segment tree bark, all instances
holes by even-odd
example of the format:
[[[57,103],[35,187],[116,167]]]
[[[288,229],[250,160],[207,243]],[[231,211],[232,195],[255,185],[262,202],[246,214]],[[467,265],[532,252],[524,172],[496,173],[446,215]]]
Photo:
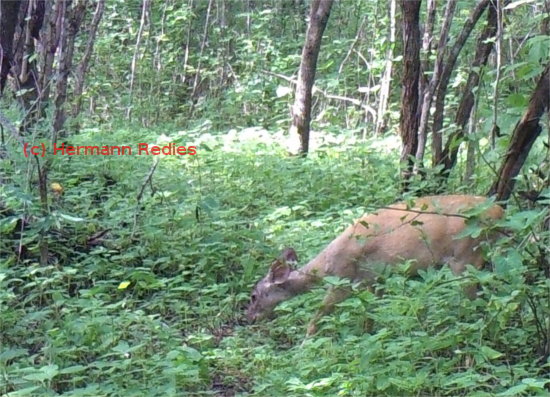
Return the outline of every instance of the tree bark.
[[[12,65],[11,63],[12,88],[16,95],[17,100],[26,113],[26,115],[20,127],[22,131],[38,119],[37,103],[40,93],[38,70],[37,65],[35,43],[40,43],[40,31],[43,24],[45,8],[45,2],[29,1],[23,1],[21,4],[17,18],[18,22],[16,27],[12,51]]]
[[[1,97],[9,73],[12,65],[13,49],[13,41],[17,23],[20,5],[20,1],[0,1],[0,97]]]
[[[499,88],[501,77],[502,60],[503,22],[503,9],[502,0],[496,0],[497,16],[497,27],[495,44],[496,72],[495,80],[493,86],[493,116],[491,134],[491,148],[495,150],[497,131],[499,130],[498,123],[498,118]]]
[[[453,18],[456,5],[456,0],[448,0],[445,11],[444,21],[442,26],[438,43],[436,60],[434,66],[433,73],[431,77],[428,81],[424,89],[421,106],[418,136],[418,147],[416,153],[415,172],[423,168],[423,163],[427,138],[429,111],[431,107],[434,94],[436,88],[439,83],[440,76],[451,24]]]
[[[509,198],[513,189],[515,183],[514,179],[518,174],[525,161],[532,146],[542,129],[539,122],[542,116],[550,107],[550,62],[546,67],[531,97],[527,108],[522,118],[515,126],[509,145],[509,147],[499,171],[497,179],[489,191],[489,195],[496,195],[497,200],[505,200]]]
[[[421,49],[420,73],[419,84],[419,99],[423,98],[426,87],[428,83],[428,79],[426,73],[430,68],[430,58],[432,50],[433,38],[433,33],[437,8],[436,5],[436,0],[427,0],[426,20],[424,26],[422,34]],[[422,105],[419,100],[419,106],[423,106]],[[419,109],[419,115],[421,110]]]
[[[134,51],[131,63],[131,68],[129,90],[129,104],[126,111],[126,119],[131,120],[132,111],[133,105],[133,93],[135,78],[137,71],[137,64],[141,43],[141,42],[150,10],[150,0],[143,0],[141,7],[141,12],[140,25],[138,30],[136,39],[136,43],[134,47]]]
[[[475,169],[476,158],[475,157],[477,143],[472,139],[468,139],[466,143],[467,147],[466,156],[466,165],[464,178],[464,182],[467,186],[471,186],[473,176]],[[471,137],[475,132],[476,123],[477,119],[477,102],[472,111],[472,114],[469,120],[467,134]]]
[[[184,51],[184,55],[183,64],[181,72],[181,83],[184,84],[186,83],[187,76],[186,72],[188,68],[188,62],[190,50],[190,43],[191,33],[193,25],[193,19],[189,18],[186,34],[186,42]],[[188,0],[188,6],[189,10],[193,10],[193,0]],[[251,15],[247,14],[247,22],[249,19]]]
[[[380,94],[377,112],[375,134],[380,135],[385,131],[387,116],[386,114],[388,107],[392,74],[394,49],[396,34],[395,35],[396,27],[395,17],[396,11],[396,0],[390,0],[389,21],[389,38],[388,47],[386,51],[384,73],[380,85]]]
[[[315,78],[317,62],[321,44],[322,36],[328,20],[333,2],[333,0],[314,0],[311,4],[310,19],[306,35],[305,43],[302,52],[294,103],[292,109],[292,119],[291,134],[298,133],[300,140],[300,151],[302,155],[306,155],[309,150],[309,143],[311,112],[312,89]]]
[[[414,161],[414,156],[416,152],[418,143],[418,134],[419,119],[418,115],[420,60],[420,40],[419,17],[421,0],[401,0],[401,4],[403,23],[403,37],[404,45],[403,68],[400,123],[400,133],[403,145],[401,154],[402,172],[402,177],[405,190],[408,189],[408,182],[412,173]]]
[[[545,34],[546,35],[550,35],[550,0],[545,0],[543,5],[540,7],[544,10],[545,16],[542,22],[541,27],[541,33]]]
[[[497,28],[497,17],[496,0],[491,0],[487,19],[487,25],[478,38],[478,43],[475,56],[462,97],[455,118],[456,130],[451,134],[439,159],[438,164],[443,164],[442,175],[447,176],[456,163],[458,151],[465,134],[466,127],[474,102],[474,90],[479,84],[481,67],[486,65],[490,53],[493,47],[493,41],[487,40],[496,34]]]
[[[40,91],[39,96],[38,112],[41,114],[44,107],[49,100],[51,88],[50,82],[53,81],[53,66],[55,56],[59,43],[62,26],[62,12],[64,8],[63,4],[63,0],[47,1],[45,6],[44,21],[45,25],[40,34],[41,47],[40,52],[40,73],[38,86]]]
[[[440,81],[436,92],[435,109],[432,130],[432,163],[434,166],[442,162],[442,140],[441,131],[443,127],[443,122],[445,114],[444,109],[446,93],[458,56],[465,43],[479,19],[489,4],[489,0],[480,0],[465,23],[456,41],[448,53],[448,55],[443,65]]]
[[[103,13],[104,9],[105,0],[98,0],[89,31],[88,38],[84,54],[75,74],[75,80],[74,97],[77,99],[72,111],[72,116],[76,117],[80,112],[82,101],[82,94],[84,85],[85,77],[93,51],[96,36]]]
[[[74,43],[82,21],[86,8],[86,0],[77,0],[74,3],[67,0],[64,4],[65,8],[64,13],[64,22],[62,23],[61,40],[61,45],[62,51],[60,51],[58,65],[56,84],[54,117],[52,143],[55,144],[59,135],[66,135],[63,130],[66,114],[64,109],[67,96],[68,77],[71,71],[74,52]]]

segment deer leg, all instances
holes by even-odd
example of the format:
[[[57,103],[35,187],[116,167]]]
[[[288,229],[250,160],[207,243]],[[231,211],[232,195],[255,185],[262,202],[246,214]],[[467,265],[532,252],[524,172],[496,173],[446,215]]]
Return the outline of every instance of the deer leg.
[[[454,275],[457,276],[461,275],[466,269],[466,264],[455,260],[454,259],[450,259],[448,264],[450,267]],[[478,286],[476,283],[469,283],[463,287],[464,293],[470,300],[474,300],[477,296]],[[472,263],[475,267],[479,268],[477,263]]]
[[[310,322],[308,326],[306,336],[308,337],[316,333],[317,329],[317,323],[320,318],[330,313],[334,310],[336,304],[341,302],[350,296],[351,292],[351,287],[343,287],[330,287],[328,292],[324,299],[321,307]]]

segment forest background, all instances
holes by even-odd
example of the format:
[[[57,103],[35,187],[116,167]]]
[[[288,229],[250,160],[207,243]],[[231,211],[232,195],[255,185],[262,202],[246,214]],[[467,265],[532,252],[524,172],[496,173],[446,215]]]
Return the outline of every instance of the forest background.
[[[360,1],[304,0],[70,1],[2,0],[0,10],[0,396],[108,396],[253,395],[260,396],[469,395],[484,396],[547,395],[550,390],[549,138],[550,70],[550,2],[546,0],[378,0]],[[479,298],[470,302],[461,294],[460,281],[447,270],[425,272],[410,280],[402,270],[385,280],[383,299],[359,289],[332,315],[325,318],[317,335],[304,341],[305,325],[322,302],[324,287],[344,281],[327,278],[318,289],[280,305],[276,320],[249,325],[242,316],[252,286],[282,247],[295,246],[303,261],[312,257],[358,216],[402,198],[438,193],[489,194],[506,206],[505,237],[486,249],[494,271],[467,271],[480,285]],[[196,155],[61,155],[30,153],[28,147],[127,145],[136,148],[139,143],[196,147]],[[374,330],[365,334],[362,323],[374,319]]]

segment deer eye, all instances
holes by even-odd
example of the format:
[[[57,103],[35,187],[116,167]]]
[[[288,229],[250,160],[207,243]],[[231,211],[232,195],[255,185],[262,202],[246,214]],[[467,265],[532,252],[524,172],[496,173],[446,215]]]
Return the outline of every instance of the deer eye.
[[[256,301],[257,297],[257,296],[254,292],[251,296],[251,302],[252,302]]]

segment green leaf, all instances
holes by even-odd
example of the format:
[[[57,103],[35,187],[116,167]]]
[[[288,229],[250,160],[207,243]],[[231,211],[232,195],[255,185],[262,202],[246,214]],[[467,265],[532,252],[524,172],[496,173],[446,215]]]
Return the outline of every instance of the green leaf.
[[[503,356],[503,354],[487,346],[482,346],[481,349],[480,348],[482,354],[489,360],[493,360],[499,358]]]
[[[76,365],[72,366],[66,367],[59,371],[59,374],[73,374],[85,371],[86,369],[87,371],[87,367],[82,365]]]
[[[48,365],[40,368],[39,372],[32,373],[28,375],[22,377],[27,380],[45,382],[43,381],[51,380],[57,375],[59,374],[58,367],[57,365]]]
[[[494,257],[493,261],[495,265],[495,273],[502,275],[508,273],[514,269],[520,268],[523,264],[523,258],[518,250],[510,249],[506,251],[505,255],[499,255]]]
[[[27,350],[25,349],[9,349],[0,353],[0,362],[4,362],[5,363],[10,360],[12,360],[18,357],[27,356],[28,354]]]
[[[524,378],[523,380],[522,378],[522,383],[529,385],[530,388],[538,389],[542,391],[543,391],[546,385],[550,383],[550,379],[544,379],[528,378]]]
[[[24,397],[29,396],[33,397],[39,395],[34,393],[36,390],[41,389],[41,386],[33,386],[25,388],[14,391],[9,392],[9,394],[5,394],[6,397]]]
[[[497,396],[517,396],[528,390],[528,386],[525,384],[520,384],[511,387],[503,392],[497,394]]]
[[[130,287],[131,282],[129,281],[124,281],[119,284],[118,289],[126,289],[129,285]]]
[[[82,222],[85,220],[84,218],[76,217],[61,213],[57,213],[57,215],[61,218],[71,222]]]
[[[511,94],[506,98],[506,102],[508,106],[518,108],[523,108],[527,105],[528,101],[528,97],[526,95],[522,94],[514,93],[516,94]]]
[[[526,44],[529,49],[529,54],[528,56],[529,60],[535,64],[539,64],[547,60],[550,53],[550,37],[543,35],[539,35],[530,38]]]

